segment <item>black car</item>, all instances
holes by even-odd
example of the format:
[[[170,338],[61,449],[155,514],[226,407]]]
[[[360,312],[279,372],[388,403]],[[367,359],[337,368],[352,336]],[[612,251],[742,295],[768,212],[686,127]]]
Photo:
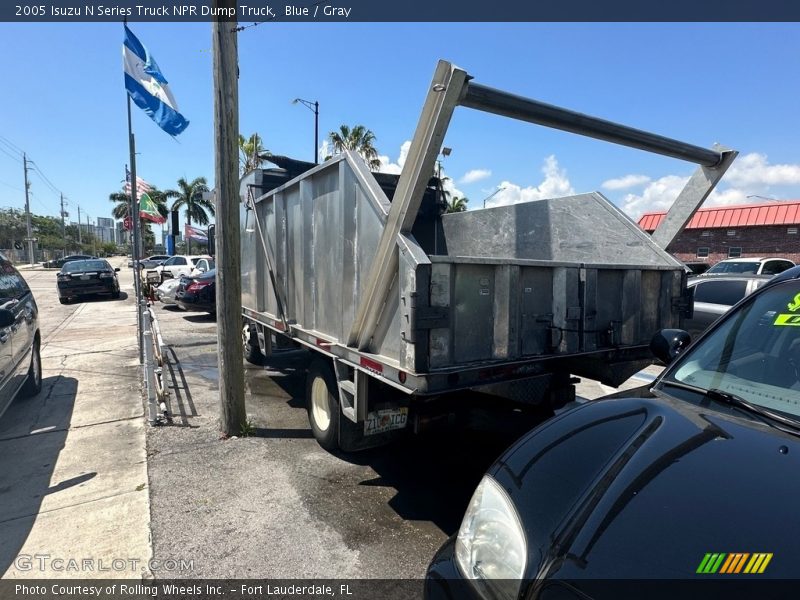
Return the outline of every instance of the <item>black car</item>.
[[[543,423],[507,450],[485,475],[469,505],[459,531],[438,552],[429,567],[425,588],[427,598],[566,598],[573,599],[629,597],[619,589],[624,581],[642,583],[634,597],[650,598],[652,592],[680,594],[678,587],[663,587],[666,581],[690,582],[682,591],[688,597],[708,597],[709,585],[729,581],[726,597],[753,597],[748,582],[797,578],[800,550],[794,533],[800,529],[800,514],[795,501],[800,495],[800,277],[800,267],[778,276],[740,302],[692,345],[685,331],[665,330],[655,335],[650,349],[662,361],[671,363],[653,385],[599,400],[586,402]]]
[[[40,352],[40,336],[37,305],[30,289],[22,276],[4,256],[0,254],[0,416],[4,412],[16,396],[34,396],[42,389],[42,374]]]
[[[96,258],[88,255],[71,255],[64,257],[44,262],[42,267],[49,268],[59,268],[63,267],[66,263],[74,261],[79,261],[91,259]]]
[[[121,269],[112,267],[105,259],[94,259],[90,260],[72,261],[65,264],[57,275],[57,285],[59,296],[59,300],[63,305],[82,296],[98,294],[108,294],[114,299],[118,299],[120,295],[120,288],[117,273]]]
[[[175,301],[177,305],[185,310],[192,311],[201,311],[216,314],[216,288],[215,283],[216,269],[212,269],[195,277],[186,276],[182,276],[180,283],[175,295]]]

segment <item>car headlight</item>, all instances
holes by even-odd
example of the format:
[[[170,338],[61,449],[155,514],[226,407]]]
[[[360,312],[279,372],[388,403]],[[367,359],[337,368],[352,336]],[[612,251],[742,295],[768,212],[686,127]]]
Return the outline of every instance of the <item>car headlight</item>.
[[[521,581],[527,562],[527,542],[517,513],[507,494],[493,478],[485,475],[473,495],[459,530],[455,545],[456,562],[462,574],[474,584],[478,592],[485,598],[508,600],[516,598],[520,591]]]

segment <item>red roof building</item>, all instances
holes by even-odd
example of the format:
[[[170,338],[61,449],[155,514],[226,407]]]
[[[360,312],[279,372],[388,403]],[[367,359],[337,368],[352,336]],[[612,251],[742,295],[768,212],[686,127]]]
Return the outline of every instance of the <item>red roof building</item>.
[[[724,258],[774,256],[784,257],[800,264],[800,201],[777,201],[757,204],[720,206],[699,209],[680,236],[668,249],[680,260],[687,262],[706,262],[712,265]],[[638,225],[651,234],[664,218],[667,212],[653,212],[642,215]]]

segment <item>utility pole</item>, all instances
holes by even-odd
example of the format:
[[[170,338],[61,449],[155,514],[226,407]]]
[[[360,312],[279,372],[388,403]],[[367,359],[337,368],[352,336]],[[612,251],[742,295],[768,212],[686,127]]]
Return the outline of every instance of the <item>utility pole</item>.
[[[26,154],[23,153],[24,172],[25,192],[25,204],[26,220],[28,252],[28,258],[30,266],[34,264],[34,254],[32,233],[30,209],[29,208],[29,192],[28,171]]]
[[[65,220],[66,212],[64,208],[64,200],[63,193],[60,194],[61,213],[62,233],[64,244],[64,256],[68,255],[67,254],[67,240],[66,235]]]
[[[212,24],[214,111],[216,232],[215,241],[217,268],[216,298],[218,319],[217,331],[219,358],[220,427],[225,435],[238,435],[247,420],[244,393],[243,348],[241,341],[242,323],[240,258],[238,152],[239,121],[238,108],[238,74],[237,21],[214,20]],[[213,0],[214,7],[228,6],[231,0]]]
[[[82,245],[81,230],[81,214],[80,207],[78,204],[77,208],[78,214],[78,243]]]

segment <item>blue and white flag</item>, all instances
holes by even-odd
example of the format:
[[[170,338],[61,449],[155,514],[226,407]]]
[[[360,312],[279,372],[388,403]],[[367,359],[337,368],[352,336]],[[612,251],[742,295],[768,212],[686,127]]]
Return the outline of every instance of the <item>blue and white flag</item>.
[[[153,57],[125,24],[125,38],[123,46],[123,60],[126,90],[133,101],[143,110],[167,133],[174,136],[180,134],[190,123],[179,113],[177,105],[169,89],[168,84]]]

